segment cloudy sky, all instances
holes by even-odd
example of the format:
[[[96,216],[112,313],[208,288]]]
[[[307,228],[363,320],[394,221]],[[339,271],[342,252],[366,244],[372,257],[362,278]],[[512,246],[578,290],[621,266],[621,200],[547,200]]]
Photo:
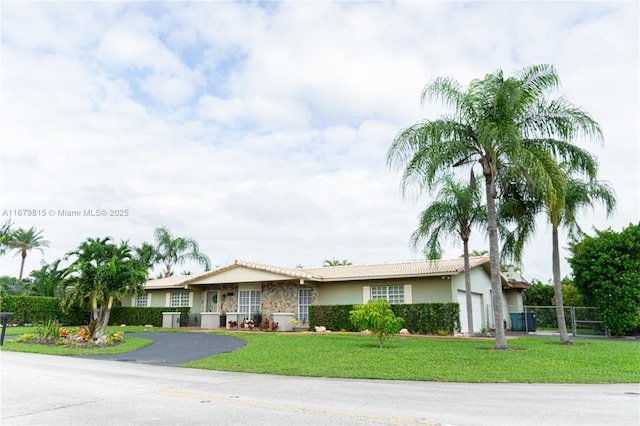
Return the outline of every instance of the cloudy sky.
[[[617,231],[640,217],[639,94],[639,7],[637,2],[192,2],[11,2],[2,2],[1,17],[1,209],[3,223],[11,216],[15,226],[42,228],[51,248],[28,255],[26,270],[37,268],[42,258],[50,263],[89,237],[110,236],[137,244],[152,240],[155,227],[166,226],[176,235],[195,237],[216,266],[241,259],[287,266],[317,267],[327,258],[348,259],[355,264],[404,261],[422,257],[409,249],[408,240],[430,198],[403,200],[399,192],[399,176],[386,168],[386,151],[397,132],[424,117],[434,118],[447,111],[438,105],[420,105],[420,91],[431,78],[450,74],[465,85],[501,67],[507,74],[525,65],[548,63],[556,65],[562,81],[560,93],[588,112],[603,126],[605,145],[583,142],[600,159],[600,177],[613,185],[619,202],[615,216],[607,220],[601,207],[580,216],[584,229],[613,227]],[[536,239],[528,246],[524,264],[525,277],[547,281],[551,276],[551,231],[541,222]],[[127,216],[64,217],[60,210],[121,212]],[[7,255],[0,259],[1,274],[18,275],[19,257]],[[448,243],[444,257],[459,257],[463,248],[454,240]],[[471,247],[480,251],[489,247],[477,230]],[[46,216],[16,217],[21,208],[46,212]],[[185,265],[176,269],[202,272],[198,266]],[[564,262],[563,275],[571,272]]]

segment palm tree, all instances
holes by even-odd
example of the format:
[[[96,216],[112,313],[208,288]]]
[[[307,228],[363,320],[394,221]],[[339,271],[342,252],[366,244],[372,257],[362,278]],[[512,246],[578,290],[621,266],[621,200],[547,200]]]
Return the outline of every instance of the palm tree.
[[[323,267],[329,267],[344,266],[348,266],[352,265],[352,262],[348,261],[347,259],[339,260],[334,257],[330,260],[328,259],[323,262]]]
[[[59,269],[61,259],[57,259],[53,263],[49,264],[43,261],[39,270],[32,271],[30,275],[34,279],[33,283],[29,286],[29,290],[32,295],[51,297],[60,297],[64,296],[69,275],[71,272],[70,268]]]
[[[105,334],[113,304],[117,300],[121,300],[126,294],[134,295],[142,291],[148,275],[146,264],[137,257],[134,251],[125,240],[118,245],[112,243],[111,238],[107,237],[102,239],[88,239],[81,244],[78,249],[67,254],[67,258],[76,257],[75,261],[71,264],[70,269],[74,273],[73,284],[62,303],[68,307],[74,304],[84,305],[88,303],[91,308],[91,320],[95,327],[94,338],[99,338]]]
[[[153,267],[157,262],[157,255],[155,247],[151,244],[145,241],[142,245],[134,248],[134,252],[135,251],[139,259],[143,264],[147,265],[147,268],[150,272],[153,268]]]
[[[485,225],[487,216],[485,207],[481,204],[481,195],[478,190],[455,180],[451,175],[445,175],[435,186],[441,188],[434,202],[419,215],[419,227],[411,236],[411,246],[415,249],[425,240],[427,241],[423,251],[428,259],[440,259],[442,251],[441,239],[456,235],[463,241],[467,324],[469,333],[474,333],[469,256],[469,249],[468,245],[472,227],[478,225]]]
[[[4,223],[0,228],[0,255],[4,255],[6,251],[6,247],[8,246],[8,242],[12,232],[11,230],[12,224],[10,219]]]
[[[19,283],[21,282],[26,258],[29,251],[33,249],[37,249],[43,253],[42,247],[49,247],[49,241],[44,240],[42,236],[42,231],[37,231],[35,227],[32,227],[27,230],[20,228],[10,234],[7,245],[18,252],[15,254],[21,254],[21,261],[19,275],[17,281]]]
[[[186,261],[192,261],[204,266],[205,270],[210,269],[210,261],[207,255],[201,252],[197,243],[194,239],[182,237],[174,237],[168,229],[164,227],[160,227],[155,230],[156,247],[155,245],[156,255],[156,261],[164,264],[165,268],[164,276],[169,278],[172,274],[172,266],[182,264]]]
[[[555,192],[555,197],[550,196],[535,188],[514,188],[513,193],[526,192],[515,197],[520,207],[513,208],[513,202],[507,203],[511,208],[513,213],[512,220],[518,224],[519,231],[525,240],[532,235],[535,229],[535,222],[534,217],[541,212],[545,214],[552,229],[552,265],[554,288],[554,295],[560,339],[562,344],[571,344],[572,342],[567,330],[564,309],[559,251],[559,228],[563,227],[567,230],[570,237],[574,239],[584,234],[577,221],[577,215],[582,211],[588,208],[593,208],[596,203],[601,202],[605,208],[607,216],[611,215],[615,209],[616,201],[613,190],[607,182],[597,180],[597,167],[585,173],[566,163],[559,164],[563,172],[563,177],[559,182],[562,188]]]
[[[496,201],[501,198],[507,185],[502,179],[504,169],[514,170],[519,178],[531,185],[535,184],[546,191],[554,192],[554,182],[562,176],[555,159],[568,161],[582,169],[590,168],[591,155],[571,143],[577,135],[602,138],[600,126],[585,112],[563,98],[549,100],[545,98],[545,93],[559,86],[559,77],[554,67],[549,65],[523,67],[511,77],[505,78],[501,69],[489,74],[481,80],[473,80],[465,91],[457,81],[449,77],[438,77],[424,87],[421,100],[440,100],[454,109],[453,113],[434,120],[425,119],[401,131],[394,140],[387,154],[388,167],[402,170],[401,187],[403,194],[410,185],[422,190],[432,186],[440,174],[458,166],[479,164],[484,178],[490,247],[492,292],[492,302],[496,335],[494,349],[508,349],[504,330],[501,280],[499,268],[500,258]],[[475,186],[475,176],[471,169],[471,184]]]

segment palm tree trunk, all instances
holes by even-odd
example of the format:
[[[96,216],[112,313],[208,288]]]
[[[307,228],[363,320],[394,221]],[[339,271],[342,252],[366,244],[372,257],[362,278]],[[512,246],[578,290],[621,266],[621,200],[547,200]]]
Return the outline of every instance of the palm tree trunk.
[[[558,230],[558,226],[553,224],[552,237],[552,262],[554,286],[554,292],[557,316],[557,319],[561,342],[563,344],[571,344],[572,342],[568,334],[564,312],[560,266],[559,253]]]
[[[463,240],[464,256],[465,289],[466,297],[466,304],[468,335],[474,335],[473,318],[472,297],[471,292],[471,288],[470,267],[469,260],[468,239]]]
[[[488,222],[488,227],[490,247],[490,265],[492,289],[492,305],[494,314],[495,334],[495,342],[494,349],[509,349],[505,335],[501,280],[499,265],[500,265],[499,243],[498,238],[497,219],[494,194],[495,192],[495,184],[491,175],[485,173]]]
[[[22,256],[19,274],[17,281],[17,283],[21,283],[24,267],[24,266],[27,254],[26,250],[22,250],[22,252],[21,256]]]
[[[109,296],[108,303],[101,322],[100,326],[96,329],[95,338],[100,338],[106,334],[106,329],[108,325],[113,302],[114,301],[113,296]]]

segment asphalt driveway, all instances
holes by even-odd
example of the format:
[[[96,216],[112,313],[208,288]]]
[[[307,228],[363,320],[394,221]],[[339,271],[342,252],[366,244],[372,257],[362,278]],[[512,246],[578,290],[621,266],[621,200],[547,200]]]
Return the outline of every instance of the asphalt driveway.
[[[246,341],[235,337],[196,332],[182,332],[180,333],[128,333],[127,336],[147,338],[153,341],[153,344],[141,349],[126,353],[99,355],[74,355],[73,357],[127,362],[166,366],[180,366],[185,363],[215,355],[236,350],[244,346]]]

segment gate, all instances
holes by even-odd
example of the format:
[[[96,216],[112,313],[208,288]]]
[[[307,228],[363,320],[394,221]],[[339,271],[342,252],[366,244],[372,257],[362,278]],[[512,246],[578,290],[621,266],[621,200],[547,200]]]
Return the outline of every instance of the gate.
[[[608,337],[609,335],[602,317],[602,310],[598,307],[582,307],[566,306],[564,310],[567,330],[571,332],[574,337],[579,336],[592,336],[603,335]],[[526,306],[522,307],[512,306],[505,306],[505,314],[508,318],[510,313],[524,312],[525,318],[529,312],[535,314],[537,331],[558,331],[557,315],[555,306]],[[491,328],[494,328],[494,316],[491,304],[487,306],[487,319]]]

